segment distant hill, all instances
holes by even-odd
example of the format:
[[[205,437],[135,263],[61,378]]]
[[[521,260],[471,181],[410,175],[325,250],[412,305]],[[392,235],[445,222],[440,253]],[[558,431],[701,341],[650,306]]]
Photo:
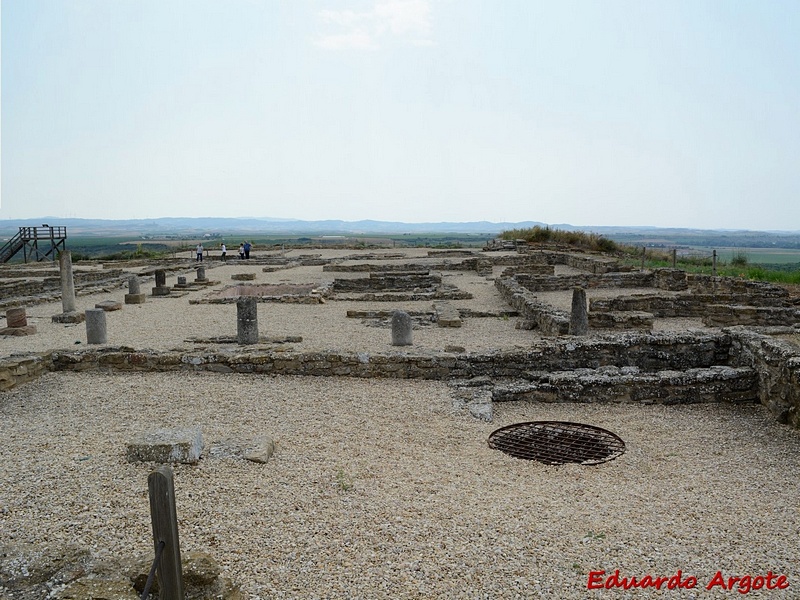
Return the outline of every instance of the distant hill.
[[[19,227],[39,226],[43,224],[65,226],[71,234],[113,236],[115,232],[121,235],[143,234],[200,234],[216,232],[229,232],[296,235],[303,234],[351,234],[355,235],[374,234],[431,233],[469,233],[494,235],[508,229],[532,227],[537,224],[544,227],[544,223],[529,221],[517,223],[467,222],[409,223],[368,220],[354,221],[331,220],[313,221],[272,219],[268,218],[168,218],[121,220],[83,219],[63,219],[49,216],[34,219],[14,220],[0,220],[0,235],[7,236],[15,234]]]
[[[239,218],[189,217],[119,220],[60,218],[47,216],[33,219],[15,220],[0,220],[0,237],[7,238],[17,233],[19,227],[40,226],[44,223],[67,227],[69,234],[83,236],[150,236],[175,235],[200,237],[206,234],[291,235],[383,235],[451,233],[495,236],[504,231],[549,225],[534,221],[514,222],[450,222],[410,223],[368,220],[354,221],[332,220],[309,221],[289,219],[243,217]],[[621,243],[656,247],[682,245],[691,246],[761,248],[767,247],[800,248],[800,231],[779,231],[713,230],[649,227],[595,226],[575,226],[568,224],[550,224],[551,229],[576,230],[600,234]]]

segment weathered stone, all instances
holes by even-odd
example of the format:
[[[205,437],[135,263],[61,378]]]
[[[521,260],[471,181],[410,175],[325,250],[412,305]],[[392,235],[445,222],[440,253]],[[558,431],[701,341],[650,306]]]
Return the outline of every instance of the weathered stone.
[[[462,326],[461,318],[458,310],[447,302],[433,304],[437,323],[439,327],[452,327],[457,328]]]
[[[52,316],[52,322],[59,323],[63,323],[74,324],[81,323],[85,321],[85,314],[81,312],[70,312],[68,313],[64,313]]]
[[[165,296],[171,294],[171,288],[166,285],[166,271],[162,269],[155,269],[155,287],[152,288],[152,296]]]
[[[239,273],[231,275],[231,280],[244,281],[250,281],[256,279],[256,273]]]
[[[568,333],[571,335],[578,335],[580,336],[588,334],[588,315],[585,289],[576,286],[573,290],[571,313]]]
[[[109,580],[84,577],[71,583],[54,595],[57,600],[140,600],[133,586],[129,581],[122,579]]]
[[[112,300],[107,300],[95,304],[95,308],[101,309],[104,311],[108,312],[120,310],[122,309],[122,303]]]
[[[24,327],[28,325],[27,321],[26,310],[24,307],[8,308],[6,314],[6,321],[7,327],[11,328]]]
[[[237,340],[240,345],[254,344],[258,343],[259,339],[257,315],[257,302],[255,297],[249,296],[250,297],[243,296],[237,299]]]
[[[107,344],[107,332],[105,311],[99,307],[94,309],[87,309],[85,317],[86,324],[87,344]]]
[[[65,250],[60,253],[59,261],[61,284],[62,304],[63,314],[76,312],[75,295],[71,255],[71,251]]]
[[[141,293],[139,277],[135,275],[131,275],[128,279],[128,290],[129,294],[133,295],[137,295]]]
[[[391,326],[392,332],[392,339],[391,344],[397,346],[412,345],[412,329],[413,325],[411,317],[405,312],[397,310],[393,313]]]
[[[31,325],[20,327],[8,327],[0,329],[0,335],[23,336],[32,335],[36,333],[36,327]]]
[[[206,274],[206,270],[204,266],[198,266],[196,269],[196,276],[195,281],[198,282],[205,282],[207,281]]]
[[[187,429],[174,429],[160,430],[140,434],[127,444],[126,454],[128,462],[186,463],[195,465],[199,460],[203,449],[202,432],[200,428],[189,428]]]

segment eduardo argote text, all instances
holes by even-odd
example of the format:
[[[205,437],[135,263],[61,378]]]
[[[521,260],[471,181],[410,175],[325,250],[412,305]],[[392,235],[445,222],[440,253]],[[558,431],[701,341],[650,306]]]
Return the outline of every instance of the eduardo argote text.
[[[655,576],[648,574],[641,577],[621,575],[618,568],[613,573],[609,574],[605,571],[590,571],[588,576],[587,589],[644,589],[653,588],[661,590],[693,589],[701,585],[707,590],[734,590],[742,594],[746,594],[753,590],[772,590],[785,589],[789,587],[789,581],[787,576],[769,571],[765,574],[733,576],[725,576],[721,571],[717,571],[707,582],[701,583],[694,575],[684,575],[681,570],[670,576]]]

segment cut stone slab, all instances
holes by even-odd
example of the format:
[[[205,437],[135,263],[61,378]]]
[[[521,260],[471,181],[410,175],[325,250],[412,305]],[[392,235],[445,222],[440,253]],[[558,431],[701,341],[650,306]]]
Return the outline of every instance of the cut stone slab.
[[[239,458],[258,463],[266,463],[274,452],[275,445],[272,437],[267,434],[261,434],[251,438],[226,438],[218,442],[214,442],[209,449],[209,455],[216,458]]]
[[[129,462],[185,463],[190,464],[196,464],[199,460],[203,449],[202,432],[200,428],[189,428],[185,429],[167,429],[148,432],[139,435],[127,444],[127,458]]]
[[[124,300],[126,304],[140,304],[145,303],[146,299],[146,294],[142,293],[138,293],[134,294],[130,293],[124,295]]]
[[[85,321],[85,314],[82,312],[67,312],[59,314],[52,316],[52,322],[57,323],[68,323],[72,324],[81,323]]]
[[[436,315],[436,319],[439,327],[453,327],[457,328],[462,326],[462,321],[458,310],[447,302],[434,304],[434,308]]]
[[[244,281],[255,280],[257,275],[254,273],[239,273],[231,275],[232,280]]]
[[[0,335],[19,336],[23,336],[32,335],[36,333],[36,327],[31,325],[27,325],[22,327],[7,327],[0,330]]]
[[[107,300],[95,304],[95,308],[101,309],[107,312],[111,311],[122,310],[122,303],[112,300]]]

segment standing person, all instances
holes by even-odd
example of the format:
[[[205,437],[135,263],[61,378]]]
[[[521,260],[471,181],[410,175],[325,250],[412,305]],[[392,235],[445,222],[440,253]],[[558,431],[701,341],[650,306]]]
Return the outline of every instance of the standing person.
[[[204,253],[203,247],[201,243],[199,243],[196,248],[196,261],[198,262],[202,262],[203,260],[203,251]]]
[[[239,251],[239,257],[240,259],[244,259],[244,244],[241,244],[240,242]]]
[[[250,257],[251,244],[247,241],[245,241],[244,244],[244,249],[245,259],[249,259]]]
[[[226,247],[225,243],[222,243],[221,246],[221,259],[223,262],[226,261]]]

